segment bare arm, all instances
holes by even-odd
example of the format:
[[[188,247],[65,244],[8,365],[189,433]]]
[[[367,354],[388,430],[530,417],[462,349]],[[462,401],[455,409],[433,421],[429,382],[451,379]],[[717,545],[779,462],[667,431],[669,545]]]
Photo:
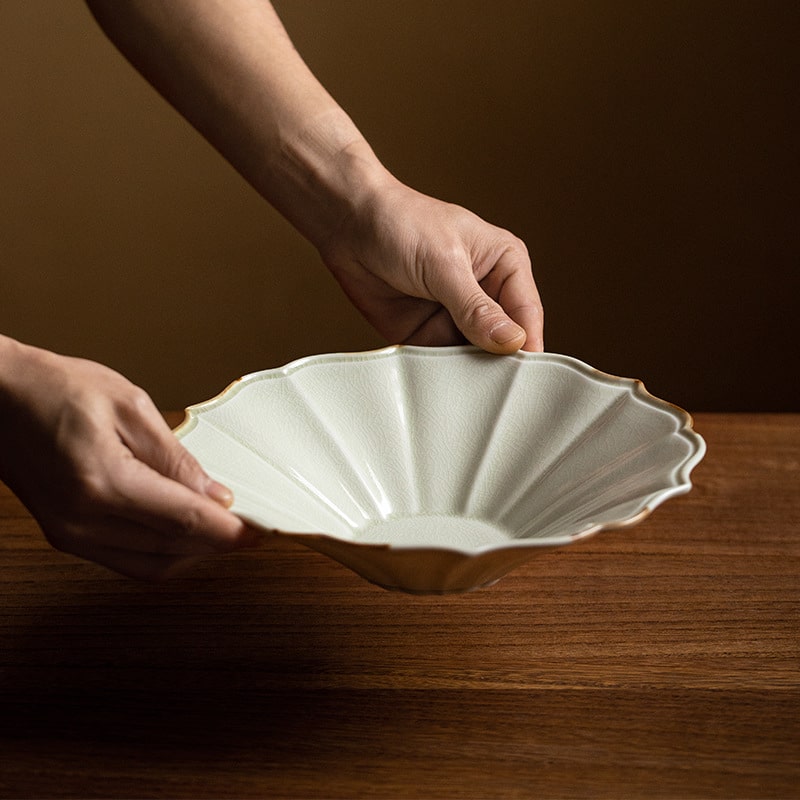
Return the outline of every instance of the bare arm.
[[[487,223],[462,208],[427,197],[400,183],[385,169],[355,125],[303,63],[272,6],[264,0],[89,0],[88,4],[105,32],[141,73],[232,163],[234,167],[311,241],[357,307],[389,340],[444,345],[466,338],[494,352],[542,348],[542,311],[525,246],[508,232]]]
[[[385,178],[385,172],[354,124],[311,73],[295,49],[271,4],[258,0],[89,0],[88,4],[106,34],[153,86],[231,162],[236,169],[318,247],[328,237],[352,204],[364,183]]]
[[[384,168],[350,119],[320,85],[297,54],[270,4],[262,0],[90,0],[90,6],[109,36],[149,80],[233,165],[318,248],[322,257],[355,305],[390,341],[440,345],[467,340],[498,353],[542,348],[542,311],[525,246],[509,232],[488,224],[463,208],[427,197],[400,183]],[[223,552],[254,543],[256,534],[227,509],[231,493],[210,478],[170,432],[145,392],[103,365],[39,350],[0,335],[0,476],[25,503],[54,546],[138,578],[160,578],[182,569],[207,553]]]

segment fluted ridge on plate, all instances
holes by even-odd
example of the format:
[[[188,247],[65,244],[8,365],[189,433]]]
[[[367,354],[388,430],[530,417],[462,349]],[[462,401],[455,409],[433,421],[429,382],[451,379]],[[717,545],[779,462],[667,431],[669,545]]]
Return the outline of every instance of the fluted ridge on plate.
[[[647,394],[640,382],[609,376],[566,356],[521,353],[499,357],[468,348],[393,347],[371,353],[314,357],[243,378],[216,399],[189,409],[187,423],[177,432],[215,477],[229,482],[243,505],[243,515],[267,527],[328,534],[357,541],[358,530],[379,520],[425,512],[491,520],[507,529],[512,547],[534,538],[561,538],[597,527],[625,524],[664,499],[689,488],[689,470],[702,455],[702,441],[692,430],[689,415]]]

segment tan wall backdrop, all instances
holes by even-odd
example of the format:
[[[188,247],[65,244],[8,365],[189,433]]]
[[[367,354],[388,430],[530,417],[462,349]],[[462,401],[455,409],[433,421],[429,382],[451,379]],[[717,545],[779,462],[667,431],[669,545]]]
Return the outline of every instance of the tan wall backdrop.
[[[527,241],[547,311],[547,349],[576,355],[607,371],[642,378],[651,391],[691,409],[798,409],[798,237],[798,4],[786,2],[653,2],[612,0],[283,0],[276,4],[299,49],[324,83],[356,120],[388,167],[417,188],[464,205]],[[239,375],[316,352],[365,349],[383,344],[344,299],[313,251],[132,69],[105,39],[79,0],[1,0],[0,25],[0,330],[25,341],[109,363],[148,389],[162,408],[178,408],[210,396]]]

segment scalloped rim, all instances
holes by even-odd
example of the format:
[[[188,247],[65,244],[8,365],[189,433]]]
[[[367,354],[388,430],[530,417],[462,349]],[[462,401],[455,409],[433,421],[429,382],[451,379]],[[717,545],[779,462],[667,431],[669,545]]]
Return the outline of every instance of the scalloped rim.
[[[662,490],[639,512],[632,516],[593,525],[576,533],[556,537],[536,538],[512,541],[498,545],[487,545],[469,550],[452,547],[426,547],[385,543],[361,542],[320,533],[307,533],[268,529],[273,534],[305,543],[315,540],[328,540],[362,549],[455,553],[470,557],[507,550],[547,548],[562,546],[591,537],[605,530],[615,530],[636,525],[646,518],[659,506],[668,499],[688,493],[692,489],[691,473],[706,453],[706,442],[694,429],[693,417],[683,408],[655,396],[648,391],[641,380],[613,375],[598,369],[572,356],[554,353],[530,353],[523,351],[505,355],[493,355],[471,345],[462,345],[443,347],[426,347],[400,344],[372,350],[311,355],[294,360],[283,366],[249,373],[233,381],[214,397],[185,408],[183,421],[172,431],[180,439],[195,427],[200,416],[236,395],[245,385],[257,381],[287,376],[311,364],[319,363],[354,362],[392,357],[405,352],[411,352],[428,357],[439,357],[462,354],[476,354],[499,358],[520,359],[544,359],[567,366],[593,380],[605,383],[628,385],[634,395],[649,405],[668,411],[681,423],[676,433],[693,444],[693,452],[680,465],[677,473],[680,484]],[[264,530],[264,526],[242,516],[245,521]]]

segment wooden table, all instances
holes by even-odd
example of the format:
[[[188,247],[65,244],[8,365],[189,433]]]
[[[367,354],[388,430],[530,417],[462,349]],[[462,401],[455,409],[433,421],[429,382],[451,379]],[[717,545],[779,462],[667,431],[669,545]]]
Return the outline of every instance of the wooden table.
[[[545,552],[487,590],[447,598],[406,596],[380,590],[311,550],[274,541],[257,550],[207,561],[191,575],[159,586],[140,585],[49,549],[23,508],[0,487],[0,797],[40,797],[529,798],[542,797],[800,797],[800,415],[702,415],[695,422],[710,447],[689,495],[669,501],[638,527],[600,535],[566,549]]]

